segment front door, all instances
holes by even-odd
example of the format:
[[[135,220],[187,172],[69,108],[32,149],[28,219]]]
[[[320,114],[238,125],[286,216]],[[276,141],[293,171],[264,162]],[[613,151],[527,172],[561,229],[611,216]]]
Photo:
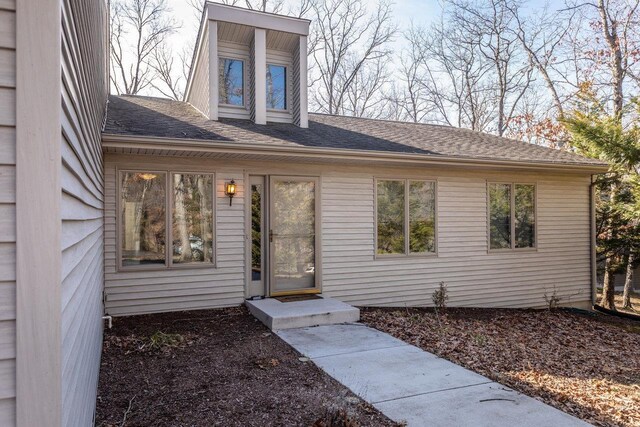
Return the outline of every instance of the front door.
[[[320,293],[318,282],[316,263],[317,257],[317,241],[318,179],[313,177],[295,177],[271,176],[270,181],[269,247],[270,259],[270,296],[304,293]]]

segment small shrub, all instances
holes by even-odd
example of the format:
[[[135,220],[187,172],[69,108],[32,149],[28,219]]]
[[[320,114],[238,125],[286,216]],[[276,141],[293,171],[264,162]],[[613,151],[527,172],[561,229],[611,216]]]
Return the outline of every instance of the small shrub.
[[[487,337],[483,334],[477,333],[473,333],[472,335],[473,341],[474,341],[476,345],[481,346],[481,347],[485,345],[487,341]]]
[[[179,334],[171,334],[165,333],[161,331],[156,331],[149,339],[149,348],[156,350],[174,348],[182,346],[185,342],[185,338]]]
[[[437,313],[446,311],[446,305],[449,298],[446,286],[444,282],[440,282],[438,289],[434,290],[432,296],[432,300]]]
[[[350,417],[345,410],[328,410],[325,415],[320,418],[313,423],[312,427],[360,427],[359,423]]]
[[[561,301],[561,298],[557,295],[557,291],[554,285],[553,291],[550,296],[545,291],[544,298],[546,303],[549,310],[552,310],[557,309]]]

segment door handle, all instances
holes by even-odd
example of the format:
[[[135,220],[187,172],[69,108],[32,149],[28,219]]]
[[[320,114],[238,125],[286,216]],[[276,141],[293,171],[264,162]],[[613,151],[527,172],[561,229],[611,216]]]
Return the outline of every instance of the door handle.
[[[273,238],[274,234],[272,230],[269,230],[269,242],[271,243],[273,242]]]

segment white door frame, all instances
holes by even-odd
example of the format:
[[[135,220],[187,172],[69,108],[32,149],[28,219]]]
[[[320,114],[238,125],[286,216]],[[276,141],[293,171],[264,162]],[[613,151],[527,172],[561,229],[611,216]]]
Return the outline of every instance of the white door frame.
[[[316,294],[321,293],[321,257],[320,255],[321,241],[320,188],[320,178],[316,176],[280,175],[271,175],[268,177],[269,185],[269,196],[268,201],[269,207],[268,222],[268,241],[269,267],[267,277],[269,277],[268,284],[268,296],[278,296],[304,294]],[[282,291],[275,291],[275,280],[273,274],[274,252],[273,243],[270,238],[272,229],[271,216],[274,209],[273,204],[273,183],[277,180],[285,180],[303,182],[314,181],[314,197],[315,213],[314,218],[315,222],[314,251],[314,288]]]

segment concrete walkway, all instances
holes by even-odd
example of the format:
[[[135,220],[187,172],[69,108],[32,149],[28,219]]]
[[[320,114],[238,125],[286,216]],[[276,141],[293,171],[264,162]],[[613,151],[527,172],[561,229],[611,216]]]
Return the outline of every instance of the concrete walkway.
[[[514,391],[485,377],[394,338],[389,335],[357,323],[284,330],[276,332],[280,337],[330,375],[393,420],[399,422],[405,421],[408,426],[537,426],[588,426],[584,422],[537,400]]]

